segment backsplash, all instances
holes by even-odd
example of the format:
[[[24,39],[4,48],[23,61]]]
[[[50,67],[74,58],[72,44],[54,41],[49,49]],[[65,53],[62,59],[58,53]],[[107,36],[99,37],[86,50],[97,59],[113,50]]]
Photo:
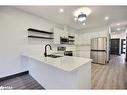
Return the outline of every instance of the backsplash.
[[[58,46],[57,49],[57,51],[66,51],[66,47],[62,46]]]

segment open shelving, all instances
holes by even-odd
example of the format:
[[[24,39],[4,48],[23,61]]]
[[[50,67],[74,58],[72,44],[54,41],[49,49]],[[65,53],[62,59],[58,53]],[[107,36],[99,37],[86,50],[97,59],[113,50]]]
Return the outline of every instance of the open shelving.
[[[27,37],[32,38],[37,38],[48,39],[55,39],[50,37],[46,37],[36,36],[30,35]]]
[[[34,38],[47,39],[55,39],[52,37],[50,37],[51,34],[52,36],[53,32],[49,32],[41,30],[30,28],[26,29],[31,32],[35,32],[42,33],[44,36],[44,34],[48,34],[49,35],[49,37],[45,37],[41,35],[39,36],[32,34],[29,35],[28,33],[28,38]]]
[[[74,42],[76,40],[70,40],[68,41]]]
[[[67,36],[70,38],[75,38],[75,36]]]
[[[30,28],[29,27],[28,31],[35,32],[43,33],[48,34],[53,34],[53,32],[49,32],[41,30]]]

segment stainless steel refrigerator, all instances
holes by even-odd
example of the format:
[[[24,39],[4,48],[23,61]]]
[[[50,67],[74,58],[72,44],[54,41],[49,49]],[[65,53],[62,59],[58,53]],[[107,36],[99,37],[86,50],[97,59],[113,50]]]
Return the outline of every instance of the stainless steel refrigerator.
[[[107,49],[107,41],[106,37],[98,37],[100,38],[95,38],[91,39],[91,58],[93,61],[92,60],[93,63],[106,64],[107,62],[107,53],[106,55]]]

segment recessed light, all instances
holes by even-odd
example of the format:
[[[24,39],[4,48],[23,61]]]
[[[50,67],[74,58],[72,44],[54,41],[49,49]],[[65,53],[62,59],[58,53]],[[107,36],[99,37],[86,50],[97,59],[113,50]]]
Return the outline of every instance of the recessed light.
[[[118,32],[120,29],[121,28],[117,28]]]
[[[114,34],[116,33],[114,32],[113,32]]]
[[[85,26],[87,24],[85,23],[81,24]]]
[[[64,10],[62,9],[58,10],[62,13]]]
[[[119,24],[121,23],[117,23],[117,26],[121,25]]]
[[[74,20],[76,21],[77,19],[75,16]]]
[[[109,17],[107,16],[106,15],[105,20],[109,20]]]

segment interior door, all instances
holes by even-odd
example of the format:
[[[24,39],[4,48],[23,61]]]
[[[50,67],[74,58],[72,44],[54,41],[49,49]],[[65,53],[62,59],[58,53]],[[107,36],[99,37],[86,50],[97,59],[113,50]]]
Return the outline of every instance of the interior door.
[[[119,48],[120,44],[119,46],[120,39],[111,39],[111,54],[119,55]]]
[[[121,53],[125,53],[126,49],[126,40],[125,39],[121,39]]]

